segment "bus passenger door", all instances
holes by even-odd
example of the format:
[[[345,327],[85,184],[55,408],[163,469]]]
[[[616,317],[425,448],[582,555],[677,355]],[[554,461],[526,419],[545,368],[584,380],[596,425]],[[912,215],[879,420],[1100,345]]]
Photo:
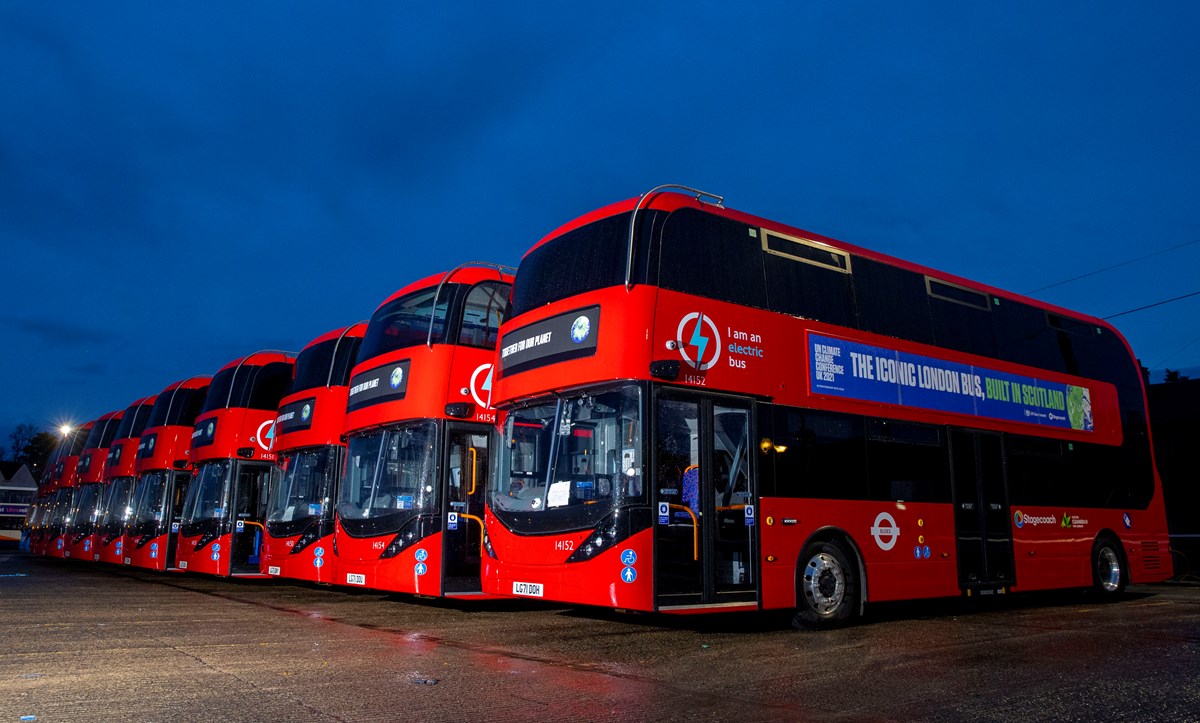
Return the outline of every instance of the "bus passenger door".
[[[962,430],[950,431],[959,579],[959,586],[964,589],[1009,587],[1015,584],[1011,523],[1007,494],[1005,467],[1000,434]]]
[[[274,464],[244,463],[238,465],[234,495],[232,550],[230,574],[259,573],[260,549],[263,537],[263,526],[269,489],[276,468]]]
[[[485,489],[490,472],[489,453],[489,430],[485,428],[465,429],[452,426],[449,430],[448,458],[445,503],[442,520],[443,538],[443,593],[482,592],[480,574],[483,514]]]
[[[165,495],[165,502],[167,509],[167,529],[169,533],[167,539],[167,555],[165,564],[168,569],[176,569],[177,557],[177,540],[179,528],[182,522],[183,503],[186,499],[188,487],[192,479],[191,472],[174,472],[169,475],[171,480]]]
[[[655,480],[655,578],[656,604],[660,609],[675,606],[706,605],[753,602],[757,599],[754,559],[756,540],[755,498],[750,407],[746,403],[721,399],[662,393],[656,401]]]

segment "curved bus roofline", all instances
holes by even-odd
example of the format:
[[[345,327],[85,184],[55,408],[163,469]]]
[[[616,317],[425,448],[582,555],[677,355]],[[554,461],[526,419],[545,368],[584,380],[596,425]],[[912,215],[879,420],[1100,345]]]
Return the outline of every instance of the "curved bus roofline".
[[[637,215],[643,204],[648,199],[655,193],[669,189],[680,190],[695,194],[695,200],[700,203],[704,203],[703,198],[707,197],[716,200],[715,206],[723,208],[724,197],[719,195],[707,192],[691,187],[678,184],[661,184],[642,194],[639,198],[631,213],[628,240],[626,261],[625,284],[626,292],[632,288],[631,282],[635,231]]]
[[[432,350],[432,337],[436,316],[437,303],[442,289],[447,282],[456,272],[465,268],[475,267],[490,268],[498,271],[498,277],[502,282],[504,273],[515,276],[517,269],[511,266],[490,262],[471,261],[459,264],[445,273],[437,286],[431,309],[429,327],[427,337],[427,348]]]
[[[239,359],[234,370],[235,378],[238,370],[252,357],[259,354],[280,354],[293,359],[297,356],[297,352],[284,350],[270,349],[264,349],[253,352]],[[227,399],[225,409],[229,409],[232,398],[233,388],[231,383],[229,392],[227,394]]]

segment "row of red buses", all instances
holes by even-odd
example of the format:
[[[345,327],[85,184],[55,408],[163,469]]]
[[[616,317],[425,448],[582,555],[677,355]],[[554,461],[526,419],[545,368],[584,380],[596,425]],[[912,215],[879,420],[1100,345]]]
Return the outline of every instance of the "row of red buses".
[[[642,611],[675,612],[795,608],[799,623],[816,626],[841,624],[875,601],[1090,586],[1109,596],[1131,582],[1163,581],[1171,570],[1160,483],[1151,456],[1142,375],[1123,337],[1105,322],[727,208],[715,195],[664,193],[659,189],[572,220],[540,241],[520,262],[498,348],[493,400],[504,419],[496,474],[489,489],[483,576],[485,592]]]
[[[106,457],[123,416],[123,411],[112,411],[94,421],[77,463],[75,488],[70,509],[64,519],[64,537],[63,556],[81,560],[91,560],[93,537],[101,496]]]
[[[118,565],[121,561],[120,557],[113,554],[113,543],[123,535],[125,523],[131,510],[130,504],[136,478],[136,450],[156,399],[152,396],[133,401],[125,410],[108,451],[104,466],[103,485],[92,531],[91,556],[92,561],[106,561]]]
[[[350,374],[366,328],[364,323],[331,331],[313,340],[297,355],[290,393],[281,400],[274,428],[273,450],[277,454],[281,477],[269,497],[260,570],[270,575],[322,583],[337,583],[339,579],[333,547],[334,521],[337,482],[345,461],[345,445],[342,441]]]
[[[227,364],[212,380],[188,380],[204,404],[179,417],[170,452],[142,466],[123,539],[125,564],[226,575],[277,576],[431,596],[512,596],[661,613],[794,609],[798,625],[842,625],[874,602],[1086,586],[1109,599],[1129,584],[1162,580],[1171,573],[1161,487],[1152,459],[1141,374],[1125,340],[1111,324],[728,208],[720,197],[680,187],[663,187],[570,221],[535,244],[515,270],[473,263],[407,285],[383,302],[368,322],[318,336],[299,356],[264,351]],[[139,445],[154,445],[155,418],[172,388],[159,395]]]
[[[63,557],[66,548],[65,527],[74,498],[77,467],[80,453],[93,425],[93,420],[67,432],[48,464],[43,487],[47,493],[47,510],[39,543],[40,553],[54,557]]]

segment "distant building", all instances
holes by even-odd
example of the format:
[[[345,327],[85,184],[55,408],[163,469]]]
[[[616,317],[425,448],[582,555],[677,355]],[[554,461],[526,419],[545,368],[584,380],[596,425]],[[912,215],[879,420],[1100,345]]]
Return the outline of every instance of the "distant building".
[[[37,483],[27,466],[13,462],[0,462],[0,540],[20,540],[20,532],[29,506],[37,490]]]
[[[1177,575],[1200,576],[1200,522],[1196,514],[1200,506],[1200,378],[1150,385],[1147,390],[1152,434],[1158,470],[1162,478],[1170,538]]]

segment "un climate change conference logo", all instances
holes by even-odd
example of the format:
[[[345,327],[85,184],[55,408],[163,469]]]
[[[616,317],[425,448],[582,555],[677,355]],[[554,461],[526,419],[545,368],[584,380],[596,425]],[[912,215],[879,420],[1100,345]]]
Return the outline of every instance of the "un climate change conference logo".
[[[394,389],[399,387],[403,380],[404,373],[402,367],[396,367],[392,372],[390,378],[390,386]]]
[[[692,312],[682,318],[677,329],[676,342],[681,358],[698,371],[706,371],[715,365],[720,356],[721,346],[721,338],[716,325],[711,318],[700,312]],[[694,359],[689,352],[689,348],[695,348],[696,352]]]

